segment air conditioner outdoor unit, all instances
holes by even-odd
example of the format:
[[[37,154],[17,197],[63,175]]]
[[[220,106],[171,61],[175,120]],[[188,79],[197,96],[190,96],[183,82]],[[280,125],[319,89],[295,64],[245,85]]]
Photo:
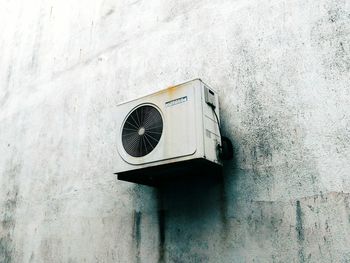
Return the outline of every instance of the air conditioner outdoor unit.
[[[200,80],[196,79],[128,102],[122,103],[118,105],[117,149],[120,157],[117,174],[120,180],[149,185],[156,185],[164,183],[172,179],[181,180],[191,175],[201,176],[208,173],[217,174],[221,173],[222,162],[219,156],[219,150],[221,143],[221,139],[219,127],[219,103],[217,93]]]

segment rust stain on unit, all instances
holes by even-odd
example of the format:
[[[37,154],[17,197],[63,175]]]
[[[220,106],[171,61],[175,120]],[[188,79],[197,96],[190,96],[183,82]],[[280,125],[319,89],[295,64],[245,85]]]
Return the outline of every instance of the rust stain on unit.
[[[171,86],[167,87],[164,91],[163,89],[163,92],[167,93],[167,94],[170,100],[171,99],[173,98],[176,91],[176,89],[180,86],[176,85],[178,86]]]
[[[180,86],[181,85],[178,85],[174,86],[170,86],[166,88],[154,93],[153,95],[159,95],[157,94],[167,93],[170,98],[172,97],[175,92],[176,88]]]
[[[171,86],[167,88],[166,91],[170,94],[174,93],[175,89],[179,86]]]

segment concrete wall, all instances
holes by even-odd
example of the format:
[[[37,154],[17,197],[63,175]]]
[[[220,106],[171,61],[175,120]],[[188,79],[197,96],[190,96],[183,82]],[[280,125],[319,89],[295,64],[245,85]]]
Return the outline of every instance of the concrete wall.
[[[0,262],[350,262],[350,1],[344,0],[261,0],[184,0],[176,1],[146,0],[24,1],[2,1],[0,14],[0,165]],[[219,90],[224,133],[233,139],[235,147],[235,159],[225,164],[225,177],[223,182],[213,185],[207,181],[159,190],[118,181],[112,173],[117,169],[119,160],[116,150],[115,123],[116,103],[198,77]]]

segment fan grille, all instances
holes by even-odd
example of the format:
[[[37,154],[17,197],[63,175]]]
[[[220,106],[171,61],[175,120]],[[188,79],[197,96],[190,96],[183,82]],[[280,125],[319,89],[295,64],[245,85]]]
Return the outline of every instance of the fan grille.
[[[128,116],[124,124],[122,131],[122,143],[125,150],[128,154],[134,157],[140,157],[144,156],[148,154],[155,148],[159,141],[161,137],[163,129],[163,121],[160,112],[154,107],[149,105],[145,105],[137,108]]]

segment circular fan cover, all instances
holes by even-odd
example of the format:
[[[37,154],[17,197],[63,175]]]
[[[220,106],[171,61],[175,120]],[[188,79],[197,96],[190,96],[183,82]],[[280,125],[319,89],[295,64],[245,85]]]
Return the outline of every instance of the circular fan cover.
[[[154,149],[158,143],[161,137],[163,129],[163,121],[160,112],[154,107],[149,105],[145,105],[137,108],[132,112],[129,115],[126,120],[122,129],[122,143],[125,150],[128,154],[134,157],[141,157],[146,155]]]

